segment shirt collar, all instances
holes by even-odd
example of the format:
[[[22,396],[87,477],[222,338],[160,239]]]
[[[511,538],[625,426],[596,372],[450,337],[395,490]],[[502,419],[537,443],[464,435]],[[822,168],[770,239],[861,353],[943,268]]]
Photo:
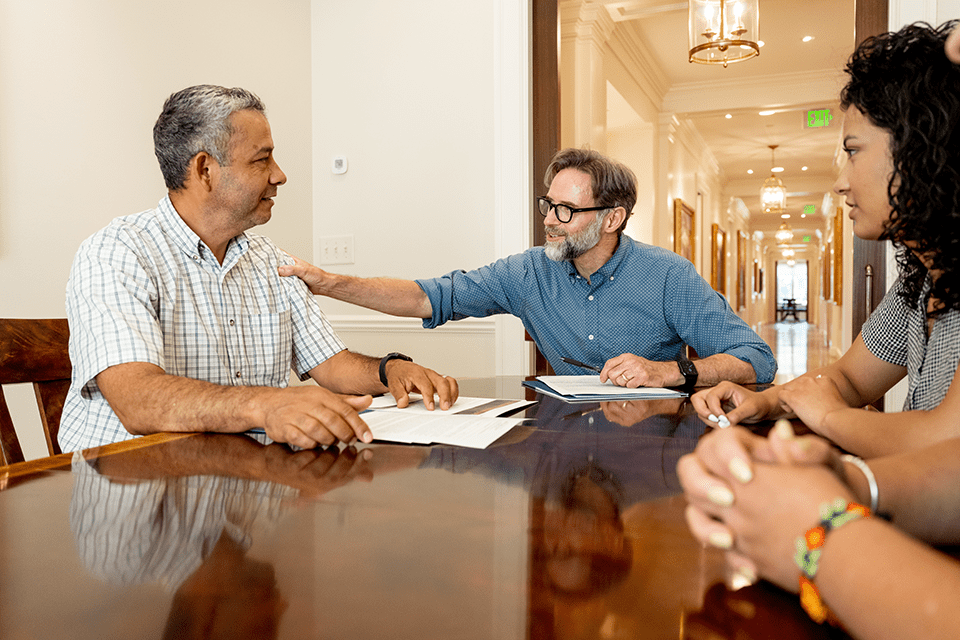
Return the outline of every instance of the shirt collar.
[[[162,226],[180,249],[194,260],[215,259],[211,251],[198,235],[189,227],[176,210],[168,195],[161,200],[157,208]],[[223,266],[227,267],[240,255],[245,252],[249,244],[249,240],[244,232],[230,240]]]
[[[613,255],[593,274],[591,274],[591,282],[595,283],[600,281],[594,279],[594,275],[603,280],[607,279],[616,272],[619,267],[633,249],[633,240],[621,232],[618,241],[618,246]],[[579,273],[574,265],[573,261],[568,260],[564,261],[568,274],[572,277],[578,277]]]

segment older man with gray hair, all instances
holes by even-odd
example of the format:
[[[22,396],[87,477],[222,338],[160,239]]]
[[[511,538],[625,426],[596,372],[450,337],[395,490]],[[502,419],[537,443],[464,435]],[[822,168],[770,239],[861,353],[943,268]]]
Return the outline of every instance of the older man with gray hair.
[[[65,452],[158,432],[195,431],[238,432],[261,427],[271,439],[303,447],[359,439],[369,442],[373,435],[357,413],[370,403],[369,394],[392,392],[399,406],[407,406],[409,392],[420,392],[431,409],[436,395],[444,409],[457,400],[457,383],[394,353],[379,359],[351,353],[337,337],[306,287],[295,279],[279,278],[277,270],[293,260],[267,238],[246,231],[270,220],[275,195],[287,178],[274,159],[274,144],[262,101],[247,90],[200,84],[170,95],[154,128],[155,149],[169,194],[154,209],[117,219],[80,245],[66,289],[73,377],[64,408],[58,440]],[[292,367],[303,381],[310,377],[319,384],[286,388]]]

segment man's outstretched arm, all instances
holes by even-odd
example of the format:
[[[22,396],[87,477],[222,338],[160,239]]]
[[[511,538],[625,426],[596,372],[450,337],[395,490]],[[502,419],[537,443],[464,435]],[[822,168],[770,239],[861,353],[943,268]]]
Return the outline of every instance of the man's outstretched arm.
[[[270,439],[306,448],[332,444],[339,440],[347,442],[358,439],[368,443],[372,440],[369,428],[356,412],[368,407],[370,396],[342,397],[320,386],[305,386],[282,389],[269,387],[227,386],[166,374],[158,365],[142,362],[132,362],[109,367],[96,376],[96,381],[101,391],[125,428],[135,436],[159,432],[241,432],[254,428],[263,428]]]
[[[426,294],[415,281],[389,278],[363,278],[329,273],[294,256],[295,265],[281,265],[278,271],[281,276],[293,276],[301,278],[308,286],[312,294],[325,296],[395,316],[425,318],[432,318],[432,305]]]

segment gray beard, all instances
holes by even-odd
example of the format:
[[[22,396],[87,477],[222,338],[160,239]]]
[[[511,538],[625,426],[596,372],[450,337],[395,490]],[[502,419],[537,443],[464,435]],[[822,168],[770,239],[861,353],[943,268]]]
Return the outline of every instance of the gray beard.
[[[545,254],[549,259],[560,262],[565,261],[571,261],[579,257],[597,245],[601,236],[601,226],[604,216],[596,215],[594,221],[586,228],[576,234],[566,235],[562,241],[557,243],[548,243],[545,247]]]

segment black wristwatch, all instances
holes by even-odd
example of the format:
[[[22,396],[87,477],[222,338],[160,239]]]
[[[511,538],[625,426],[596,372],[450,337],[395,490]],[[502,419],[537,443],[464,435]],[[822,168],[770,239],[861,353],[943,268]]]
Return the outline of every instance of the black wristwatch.
[[[684,381],[683,388],[690,390],[696,385],[698,378],[698,370],[692,361],[682,356],[677,361],[681,373],[684,377]]]
[[[398,352],[393,352],[386,355],[381,358],[379,366],[379,379],[384,386],[388,386],[385,370],[386,365],[389,361],[397,359],[405,361],[412,362],[413,358]]]

